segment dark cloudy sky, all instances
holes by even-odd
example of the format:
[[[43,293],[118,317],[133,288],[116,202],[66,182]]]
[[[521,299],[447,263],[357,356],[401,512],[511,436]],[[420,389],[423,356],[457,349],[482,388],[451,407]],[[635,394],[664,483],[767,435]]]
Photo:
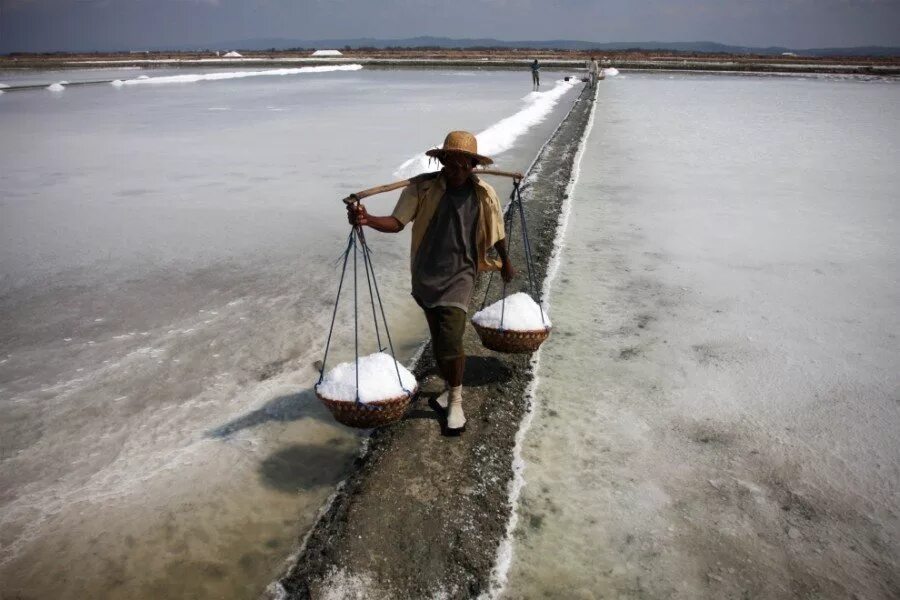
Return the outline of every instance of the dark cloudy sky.
[[[488,37],[509,40],[574,39],[601,42],[634,41],[713,41],[737,45],[803,48],[872,45],[900,46],[900,0],[0,0],[0,52],[21,51],[136,49],[165,46],[214,47],[220,42],[257,38],[318,39],[368,37],[391,39],[427,35],[461,38]]]

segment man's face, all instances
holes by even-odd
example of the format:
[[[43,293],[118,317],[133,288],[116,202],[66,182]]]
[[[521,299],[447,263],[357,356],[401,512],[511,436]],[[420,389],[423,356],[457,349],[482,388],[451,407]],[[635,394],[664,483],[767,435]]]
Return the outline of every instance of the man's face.
[[[443,171],[448,182],[451,187],[458,187],[464,184],[468,179],[472,173],[474,167],[473,160],[463,155],[449,155],[440,160],[444,167]]]

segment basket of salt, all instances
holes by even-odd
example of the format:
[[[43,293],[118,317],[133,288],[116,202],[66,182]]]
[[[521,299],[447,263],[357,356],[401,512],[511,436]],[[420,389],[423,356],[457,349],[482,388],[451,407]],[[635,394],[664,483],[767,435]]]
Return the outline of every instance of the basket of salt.
[[[491,350],[504,353],[532,353],[548,338],[551,331],[551,323],[547,314],[527,293],[519,292],[500,300],[476,313],[472,318],[472,323],[484,346]]]
[[[356,362],[341,363],[329,371],[315,387],[316,395],[330,411],[337,421],[348,426],[360,428],[372,428],[386,425],[401,420],[418,388],[415,376],[386,353],[378,352],[358,359],[358,380]]]

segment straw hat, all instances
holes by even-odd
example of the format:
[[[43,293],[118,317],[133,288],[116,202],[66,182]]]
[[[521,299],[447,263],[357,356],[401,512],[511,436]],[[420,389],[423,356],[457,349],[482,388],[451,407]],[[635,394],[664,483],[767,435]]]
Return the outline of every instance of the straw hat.
[[[465,131],[452,131],[446,137],[442,148],[437,148],[426,151],[426,155],[439,159],[441,159],[448,154],[461,154],[477,160],[479,165],[489,165],[493,163],[493,159],[477,154],[477,141],[474,135]]]

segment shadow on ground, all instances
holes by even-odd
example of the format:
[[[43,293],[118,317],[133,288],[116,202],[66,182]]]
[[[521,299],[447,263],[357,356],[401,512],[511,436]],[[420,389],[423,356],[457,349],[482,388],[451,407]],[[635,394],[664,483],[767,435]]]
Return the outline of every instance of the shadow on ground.
[[[345,477],[358,451],[358,446],[349,439],[334,438],[323,444],[296,444],[283,448],[266,458],[259,466],[259,472],[263,483],[269,487],[285,492],[294,493],[300,491],[306,491],[323,486],[334,486]]]
[[[442,434],[446,434],[445,426],[444,411],[438,407],[435,401],[443,390],[432,358],[423,356],[420,365],[420,390],[417,400],[406,414],[404,420],[416,419],[427,420],[435,420],[440,422]],[[467,356],[464,378],[464,387],[477,387],[508,382],[512,378],[513,373],[509,366],[495,357],[477,356]]]
[[[505,363],[496,357],[490,356],[468,356],[466,359],[466,364],[463,382],[464,386],[481,386],[493,384],[504,383],[510,381],[513,375],[511,368]]]
[[[330,423],[334,422],[332,416],[316,397],[314,388],[309,388],[294,394],[280,396],[270,401],[260,408],[206,432],[207,437],[224,438],[236,432],[270,422],[287,422],[307,418],[311,418]],[[512,377],[512,371],[505,363],[495,357],[469,356],[466,360],[464,385],[473,387],[508,382]],[[435,419],[439,417],[432,411],[420,405],[412,408],[406,416],[407,419]],[[436,389],[431,391],[421,390],[425,398],[438,395],[441,391]],[[434,373],[433,362],[429,361],[432,366],[428,372]]]
[[[331,415],[318,399],[313,388],[308,388],[298,393],[281,396],[270,401],[258,409],[206,432],[207,437],[220,438],[226,437],[238,431],[254,427],[269,422],[286,422],[298,420],[302,418],[311,418],[326,422],[333,422]]]

